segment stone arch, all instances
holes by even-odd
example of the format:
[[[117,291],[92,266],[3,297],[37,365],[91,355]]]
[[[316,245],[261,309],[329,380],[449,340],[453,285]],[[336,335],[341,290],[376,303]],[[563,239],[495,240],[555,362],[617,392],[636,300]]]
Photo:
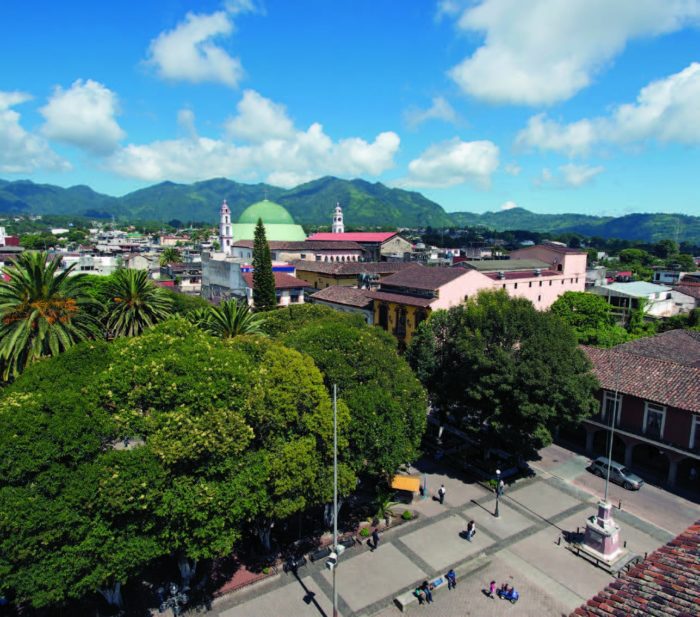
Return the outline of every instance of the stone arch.
[[[634,468],[645,472],[650,475],[663,482],[667,479],[670,468],[670,460],[668,454],[661,445],[653,445],[645,442],[641,442],[634,445],[630,459],[631,463]]]

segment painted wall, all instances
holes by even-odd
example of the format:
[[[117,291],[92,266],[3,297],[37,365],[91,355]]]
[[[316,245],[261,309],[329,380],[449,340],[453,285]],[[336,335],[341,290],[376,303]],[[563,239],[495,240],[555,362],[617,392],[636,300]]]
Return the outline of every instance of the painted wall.
[[[395,236],[386,242],[382,244],[380,251],[381,255],[400,254],[412,252],[412,244],[399,236]]]
[[[302,268],[296,270],[296,276],[310,283],[316,289],[323,289],[327,287],[336,285],[341,286],[353,287],[357,286],[358,279],[357,275],[335,276],[328,274],[308,271]]]

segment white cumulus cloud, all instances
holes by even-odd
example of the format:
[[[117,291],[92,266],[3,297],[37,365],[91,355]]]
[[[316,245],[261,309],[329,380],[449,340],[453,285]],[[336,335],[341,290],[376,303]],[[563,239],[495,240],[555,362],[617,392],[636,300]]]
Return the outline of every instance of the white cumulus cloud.
[[[499,148],[492,142],[487,140],[466,142],[455,138],[448,141],[430,146],[417,158],[411,161],[408,166],[409,172],[407,177],[395,182],[399,185],[410,187],[447,187],[467,183],[471,183],[486,189],[490,184],[490,178],[499,165]]]
[[[459,119],[454,109],[444,97],[433,97],[431,106],[426,109],[413,108],[406,111],[405,116],[406,123],[412,128],[415,128],[427,121],[432,120],[439,120],[451,123],[456,123]]]
[[[234,26],[229,13],[225,11],[220,11],[210,14],[202,14],[188,13],[183,21],[172,30],[163,32],[151,42],[146,61],[155,67],[159,76],[165,79],[176,81],[186,81],[195,83],[208,82],[221,83],[231,87],[236,87],[243,75],[243,70],[240,60],[232,56],[214,41],[218,39],[228,37],[233,31]]]
[[[14,91],[6,92],[0,91],[0,173],[28,173],[40,169],[62,171],[69,170],[72,166],[52,150],[44,138],[26,131],[20,124],[21,115],[12,108],[28,101],[33,97],[26,93]]]
[[[505,202],[500,206],[500,211],[505,211],[513,209],[518,207],[518,205],[513,201],[510,200]]]
[[[551,104],[568,99],[585,87],[623,50],[628,41],[644,37],[652,37],[676,31],[688,25],[697,24],[700,19],[700,2],[695,0],[483,0],[460,10],[457,2],[443,2],[438,14],[457,16],[458,29],[468,33],[480,33],[484,36],[483,44],[450,71],[450,76],[465,92],[481,99],[494,102],[532,105]]]
[[[225,126],[227,131],[232,137],[241,139],[249,142],[260,143],[272,139],[288,139],[294,135],[294,126],[283,105],[275,103],[252,90],[246,90],[237,106],[238,114],[227,121]]]
[[[40,112],[46,119],[41,131],[47,138],[77,146],[96,154],[104,155],[113,151],[125,134],[116,121],[115,117],[119,111],[117,95],[101,83],[91,80],[76,80],[67,91],[58,86]]]
[[[700,144],[700,63],[694,62],[681,71],[653,82],[641,89],[635,102],[617,106],[607,115],[564,124],[551,119],[544,114],[539,114],[530,118],[526,127],[518,133],[515,142],[516,147],[558,152],[571,157],[587,154],[595,144],[603,143],[622,144],[652,140],[688,144]]]
[[[264,180],[273,184],[288,187],[328,174],[349,177],[364,175],[376,176],[393,166],[400,142],[399,136],[392,132],[381,132],[370,142],[355,136],[335,141],[325,133],[321,124],[313,123],[305,131],[295,128],[284,107],[252,91],[245,93],[238,107],[238,115],[229,120],[225,135],[215,139],[198,135],[194,127],[194,117],[191,111],[179,113],[181,125],[184,120],[190,129],[186,138],[152,142],[148,144],[130,144],[117,152],[108,160],[107,166],[121,175],[152,181],[167,179],[187,181],[199,180],[216,176],[234,177],[250,181]],[[245,130],[245,120],[258,123],[261,132]],[[241,140],[234,143],[230,134],[236,134]],[[265,125],[268,120],[274,120],[274,127]]]
[[[521,173],[522,169],[517,163],[509,163],[504,166],[504,171],[508,174],[513,176],[517,176]]]
[[[544,168],[539,177],[535,179],[534,184],[541,187],[562,188],[579,188],[590,183],[597,176],[604,171],[604,167],[600,166],[579,165],[570,163],[558,167],[557,173],[553,173],[549,168]]]

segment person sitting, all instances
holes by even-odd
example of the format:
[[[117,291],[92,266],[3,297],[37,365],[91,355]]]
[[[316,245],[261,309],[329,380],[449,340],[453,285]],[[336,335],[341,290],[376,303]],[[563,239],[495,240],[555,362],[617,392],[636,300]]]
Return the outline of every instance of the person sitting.
[[[413,595],[417,597],[419,604],[419,605],[423,605],[425,601],[425,596],[423,592],[421,587],[418,587],[414,590]]]
[[[426,579],[422,584],[420,588],[425,595],[425,598],[428,604],[433,602],[432,591],[431,592],[432,586]]]

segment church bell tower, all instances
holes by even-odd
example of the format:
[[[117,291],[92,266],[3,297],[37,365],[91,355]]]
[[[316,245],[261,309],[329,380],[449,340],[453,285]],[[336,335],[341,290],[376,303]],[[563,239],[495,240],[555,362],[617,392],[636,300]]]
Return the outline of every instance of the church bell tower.
[[[220,231],[219,238],[221,250],[225,255],[232,255],[232,246],[233,240],[231,218],[231,213],[229,208],[225,199],[224,198],[220,211]]]
[[[339,203],[337,203],[335,209],[333,216],[332,227],[332,233],[344,233],[344,226],[342,209]]]

